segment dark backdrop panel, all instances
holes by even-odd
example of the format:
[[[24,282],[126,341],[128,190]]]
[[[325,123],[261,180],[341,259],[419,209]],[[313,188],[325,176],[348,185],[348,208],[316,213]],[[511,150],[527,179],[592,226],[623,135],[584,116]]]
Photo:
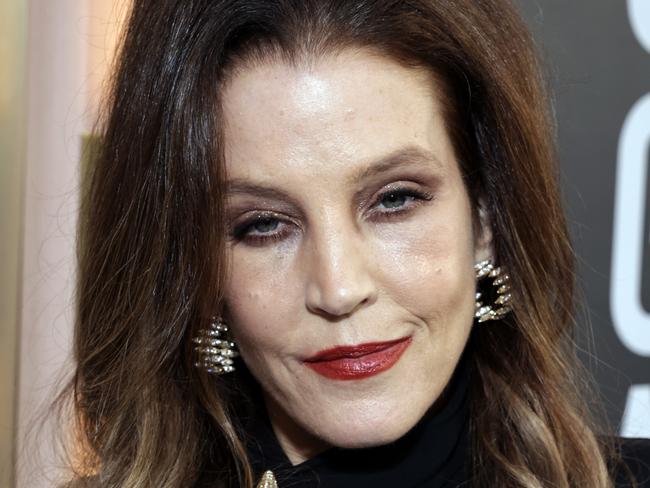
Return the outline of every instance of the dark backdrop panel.
[[[623,435],[650,437],[650,287],[649,205],[647,198],[650,128],[650,0],[518,0],[532,29],[546,62],[556,113],[564,195],[572,234],[579,260],[579,281],[586,300],[586,307],[579,315],[581,347],[593,354],[583,352],[581,357],[594,372],[604,398],[609,418]]]

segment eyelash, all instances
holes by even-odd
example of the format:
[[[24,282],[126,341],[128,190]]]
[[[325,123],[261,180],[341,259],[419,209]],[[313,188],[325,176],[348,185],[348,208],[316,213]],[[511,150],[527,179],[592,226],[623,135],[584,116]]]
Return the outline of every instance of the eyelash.
[[[277,232],[272,234],[260,235],[252,235],[248,234],[249,230],[259,222],[274,221],[281,222],[281,219],[274,217],[274,214],[260,214],[238,225],[233,229],[231,237],[237,242],[242,241],[248,244],[255,245],[260,245],[269,242],[280,240],[285,237],[286,231]],[[384,212],[380,212],[380,220],[388,220],[406,213],[421,205],[423,201],[428,201],[434,198],[432,194],[408,188],[394,188],[379,195],[373,206],[380,204],[386,197],[412,197],[414,204],[407,207],[403,206],[398,209]]]

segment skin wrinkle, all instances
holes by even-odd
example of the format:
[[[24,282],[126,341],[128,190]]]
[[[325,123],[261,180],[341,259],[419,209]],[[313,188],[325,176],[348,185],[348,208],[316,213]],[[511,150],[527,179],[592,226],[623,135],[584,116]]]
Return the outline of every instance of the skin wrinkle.
[[[430,169],[434,165],[438,171],[444,171],[444,167],[437,159],[436,155],[430,151],[426,151],[418,147],[414,146],[401,149],[381,158],[375,162],[361,165],[360,169],[346,179],[345,185],[360,185],[363,180],[380,177],[384,173],[394,172],[412,167],[426,167]],[[245,179],[231,178],[229,182],[228,195],[231,199],[235,195],[242,195],[249,194],[270,199],[283,200],[296,207],[299,206],[291,195],[278,188],[255,184]],[[360,190],[355,193],[354,201],[359,199]]]
[[[425,71],[404,68],[390,60],[358,51],[344,51],[336,56],[319,59],[308,71],[275,60],[236,72],[223,93],[227,173],[231,181],[249,182],[284,191],[282,200],[234,191],[229,198],[229,221],[238,222],[255,215],[270,212],[277,216],[277,227],[257,234],[287,232],[281,239],[260,244],[231,240],[228,252],[232,267],[226,283],[224,317],[230,324],[244,361],[261,385],[274,429],[289,458],[295,465],[330,446],[361,447],[393,442],[412,428],[443,391],[459,359],[473,321],[475,281],[473,263],[490,256],[488,228],[475,249],[470,201],[441,114],[442,101],[433,95],[433,78]],[[339,345],[389,340],[411,335],[413,342],[393,368],[363,380],[341,381],[321,377],[301,361],[323,349]],[[426,167],[398,168],[359,182],[354,176],[366,172],[368,163],[405,147],[419,147],[435,156]],[[385,199],[375,203],[381,194],[393,187],[413,189],[434,196],[429,200],[398,200],[405,212],[385,219]],[[365,196],[358,202],[359,190]]]

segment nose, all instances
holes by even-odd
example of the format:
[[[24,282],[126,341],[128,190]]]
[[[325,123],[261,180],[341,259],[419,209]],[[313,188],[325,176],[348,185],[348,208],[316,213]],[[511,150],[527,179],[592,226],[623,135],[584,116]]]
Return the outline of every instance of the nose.
[[[352,314],[355,310],[373,303],[377,297],[377,289],[373,278],[371,256],[369,245],[358,232],[339,223],[338,225],[320,225],[317,235],[312,234],[309,247],[306,299],[307,308],[314,313],[332,318],[338,318]]]

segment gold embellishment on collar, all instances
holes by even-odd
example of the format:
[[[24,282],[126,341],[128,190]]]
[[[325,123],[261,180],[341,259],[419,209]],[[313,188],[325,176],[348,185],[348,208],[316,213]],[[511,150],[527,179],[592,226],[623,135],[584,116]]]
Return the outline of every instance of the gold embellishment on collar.
[[[271,470],[266,470],[263,474],[260,480],[256,486],[256,488],[278,488],[277,482]]]

